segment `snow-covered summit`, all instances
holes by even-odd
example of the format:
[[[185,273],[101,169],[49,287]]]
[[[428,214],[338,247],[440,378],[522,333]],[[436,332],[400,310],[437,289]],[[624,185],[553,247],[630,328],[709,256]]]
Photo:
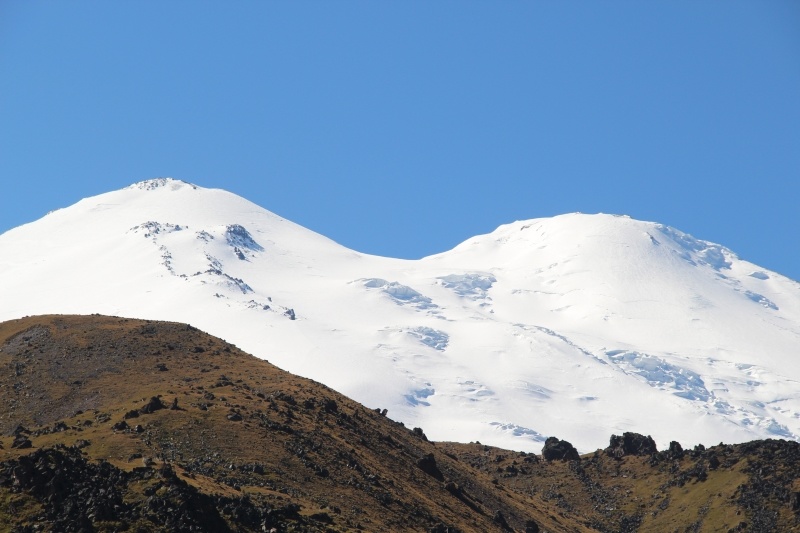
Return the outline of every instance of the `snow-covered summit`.
[[[184,187],[189,187],[193,189],[197,189],[196,185],[169,177],[160,177],[141,181],[133,184],[125,189],[154,190],[160,188],[168,188],[171,190],[177,190]]]
[[[41,313],[96,313],[190,322],[288,370],[321,381],[370,406],[388,408],[391,417],[423,428],[432,439],[473,440],[537,452],[546,436],[566,438],[585,451],[605,445],[610,432],[635,431],[652,434],[661,445],[676,439],[684,444],[800,436],[800,361],[795,357],[800,341],[800,284],[738,258],[732,251],[663,225],[620,216],[575,214],[515,222],[468,240],[448,251],[412,262],[357,253],[228,192],[161,177],[84,200],[0,236],[0,320]]]

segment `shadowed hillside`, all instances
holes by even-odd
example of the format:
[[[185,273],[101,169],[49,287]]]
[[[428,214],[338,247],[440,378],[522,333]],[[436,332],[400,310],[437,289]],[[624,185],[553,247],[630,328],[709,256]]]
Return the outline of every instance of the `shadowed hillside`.
[[[478,531],[535,529],[534,522],[552,530],[562,524],[579,531],[586,529],[558,514],[557,507],[493,485],[492,478],[444,454],[424,436],[313,381],[293,376],[187,325],[101,317],[48,316],[18,320],[0,324],[0,388],[4,399],[0,421],[3,463],[0,467],[0,524],[47,524],[51,531],[123,529],[149,531],[162,524],[170,531],[351,531]]]
[[[796,443],[770,441],[683,451],[677,443],[658,453],[653,442],[632,433],[615,439],[609,449],[575,459],[564,442],[548,442],[549,454],[566,452],[567,461],[480,445],[428,442],[422,429],[404,427],[380,412],[363,406],[318,383],[285,372],[189,325],[106,317],[45,316],[0,323],[0,530],[9,531],[488,531],[790,531],[798,525],[800,448]]]

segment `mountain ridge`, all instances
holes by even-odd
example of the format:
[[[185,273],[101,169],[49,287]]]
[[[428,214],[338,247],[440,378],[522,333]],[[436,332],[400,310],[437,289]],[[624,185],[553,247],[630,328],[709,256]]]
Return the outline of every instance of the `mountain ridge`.
[[[571,439],[583,451],[597,448],[610,431],[651,433],[659,440],[740,442],[765,437],[797,438],[800,433],[800,365],[791,356],[800,341],[800,284],[740,259],[725,247],[704,241],[667,226],[618,216],[574,214],[515,222],[462,242],[452,250],[417,260],[384,258],[352,251],[230,193],[159,178],[91,198],[0,235],[0,320],[44,313],[97,313],[193,323],[295,373],[325,383],[366,404],[386,408],[399,420],[424,427],[437,440],[475,439],[513,449],[537,451],[551,434]]]

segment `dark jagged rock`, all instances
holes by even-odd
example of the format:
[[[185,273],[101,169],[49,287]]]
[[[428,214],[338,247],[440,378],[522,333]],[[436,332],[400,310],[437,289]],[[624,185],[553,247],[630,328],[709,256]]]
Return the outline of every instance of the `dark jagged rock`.
[[[417,427],[416,427],[411,431],[417,436],[426,441],[428,440],[424,432],[421,428]]]
[[[702,444],[697,444],[690,453],[691,457],[695,458],[700,457],[705,453],[706,449],[704,445]]]
[[[549,461],[556,460],[566,461],[571,460],[580,460],[580,457],[575,447],[567,441],[559,439],[555,437],[549,437],[545,442],[542,452],[544,459]]]
[[[719,467],[721,463],[719,459],[716,454],[710,454],[708,458],[708,468],[713,470]]]
[[[241,248],[252,251],[263,251],[264,249],[261,245],[257,243],[247,229],[238,224],[233,224],[228,226],[227,226],[225,235],[227,243],[236,249]],[[239,253],[243,254],[239,249]],[[239,259],[245,259],[244,257]]]
[[[630,432],[626,432],[621,436],[615,435],[611,435],[609,447],[604,450],[608,455],[617,458],[630,455],[637,456],[648,456],[658,452],[656,445],[652,437]]]
[[[28,437],[21,433],[16,435],[12,443],[11,448],[22,449],[32,448],[32,443]]]
[[[107,462],[93,463],[86,460],[77,449],[58,446],[54,448],[42,449],[17,459],[0,463],[0,486],[24,493],[38,501],[42,508],[36,522],[46,530],[71,532],[95,531],[97,523],[105,523],[103,530],[128,530],[128,524],[138,523],[138,531],[172,531],[191,532],[210,531],[227,532],[232,531],[226,517],[237,526],[237,531],[284,531],[288,529],[314,530],[299,513],[300,507],[292,502],[280,508],[258,506],[246,497],[235,498],[202,494],[180,478],[169,464],[163,464],[156,471],[149,467],[135,468],[130,473],[119,469]],[[142,487],[144,498],[128,500],[123,495]],[[332,523],[332,517],[317,513],[308,518],[317,522]],[[296,526],[287,526],[287,522],[296,522]]]
[[[338,405],[335,400],[326,398],[322,402],[322,407],[325,411],[330,413],[334,413],[338,411]]]
[[[684,451],[682,447],[679,442],[675,441],[671,441],[669,447],[667,451],[669,459],[681,459],[684,455]]]
[[[161,409],[165,409],[166,407],[160,398],[154,396],[141,408],[139,410],[140,413],[145,414],[150,414],[156,411]]]
[[[58,447],[54,449],[43,449],[13,461],[0,463],[0,472],[12,471],[14,476],[3,484],[9,484],[17,490],[28,493],[43,504],[43,518],[51,523],[53,531],[92,531],[92,520],[102,521],[124,519],[128,509],[115,485],[125,478],[126,474],[107,463],[89,464],[76,448]]]
[[[438,480],[443,481],[444,477],[442,473],[439,469],[433,454],[430,453],[417,460],[417,465],[422,471]]]
[[[454,495],[458,495],[462,492],[458,484],[454,482],[450,481],[445,484],[444,488],[449,492]]]
[[[494,513],[493,517],[493,521],[500,526],[503,530],[508,531],[513,531],[502,512],[499,510]]]
[[[789,502],[790,506],[793,512],[797,513],[800,509],[800,492],[792,492],[790,498]]]

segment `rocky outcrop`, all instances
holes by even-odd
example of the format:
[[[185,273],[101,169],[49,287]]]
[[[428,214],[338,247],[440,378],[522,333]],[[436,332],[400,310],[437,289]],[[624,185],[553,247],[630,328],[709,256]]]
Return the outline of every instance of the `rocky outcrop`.
[[[152,397],[143,407],[139,409],[139,412],[143,414],[149,414],[161,409],[165,409],[166,407],[159,397]]]
[[[565,440],[561,440],[555,437],[549,437],[545,442],[542,452],[544,459],[548,461],[559,460],[563,461],[574,460],[581,460],[577,450],[572,444]]]
[[[619,458],[630,455],[637,456],[647,456],[652,455],[658,452],[656,445],[652,437],[630,432],[626,432],[621,436],[615,435],[611,435],[609,447],[604,450],[606,454],[612,457]]]
[[[442,481],[444,477],[437,464],[434,455],[430,453],[417,460],[417,465],[422,471],[438,480]]]
[[[145,465],[126,472],[105,461],[94,463],[87,461],[76,447],[57,447],[38,450],[29,455],[0,463],[0,486],[17,493],[23,493],[39,502],[42,510],[37,520],[46,530],[67,532],[94,531],[98,523],[103,523],[112,530],[201,532],[206,531],[230,532],[232,522],[239,531],[286,531],[288,522],[300,530],[317,531],[305,523],[309,519],[299,516],[299,506],[289,504],[284,509],[258,505],[245,496],[237,498],[203,494],[180,478],[169,464],[158,465],[148,458]]]

